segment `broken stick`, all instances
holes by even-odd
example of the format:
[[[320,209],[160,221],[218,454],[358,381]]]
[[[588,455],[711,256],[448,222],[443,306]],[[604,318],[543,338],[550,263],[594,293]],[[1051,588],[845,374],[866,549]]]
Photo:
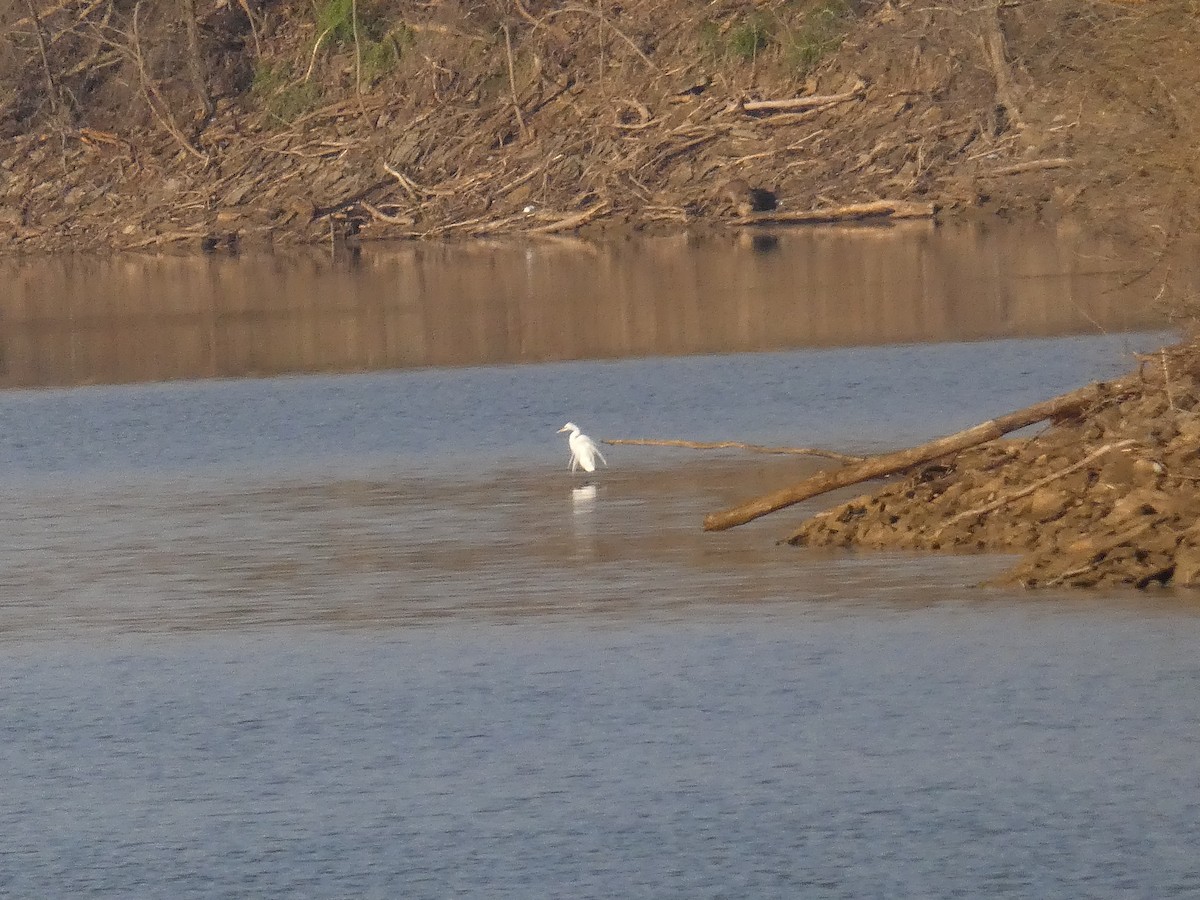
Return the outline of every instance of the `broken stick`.
[[[831,105],[856,99],[863,95],[863,85],[860,81],[853,89],[842,93],[826,95],[811,95],[802,97],[753,101],[745,101],[734,107],[748,113],[807,110],[819,107]]]
[[[764,454],[795,455],[804,455],[815,456],[847,462],[862,462],[863,457],[817,448],[789,447],[771,447],[734,441],[704,442],[670,439],[603,439],[601,443],[612,445],[652,446],[704,450],[735,449]]]
[[[868,458],[859,463],[831,471],[822,471],[790,487],[751,500],[730,509],[710,514],[704,519],[704,530],[709,531],[723,530],[743,524],[778,510],[833,490],[896,473],[937,458],[988,442],[1011,432],[1049,418],[1057,418],[1074,412],[1097,399],[1105,393],[1105,384],[1092,384],[1063,395],[977,425],[969,429],[908,449]]]
[[[1072,159],[1059,157],[1027,161],[997,168],[979,173],[981,177],[999,177],[1020,174],[1028,172],[1046,170],[1071,166],[1074,163]]]
[[[552,234],[557,232],[576,229],[588,223],[609,208],[609,202],[605,200],[597,203],[582,212],[568,216],[546,224],[528,229],[529,234]]]

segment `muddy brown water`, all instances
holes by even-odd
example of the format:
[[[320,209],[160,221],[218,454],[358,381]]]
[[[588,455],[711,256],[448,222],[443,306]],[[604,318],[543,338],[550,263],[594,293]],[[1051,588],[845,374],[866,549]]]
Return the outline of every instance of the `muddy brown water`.
[[[574,274],[540,276],[600,301],[609,293],[644,300],[661,320],[657,357],[0,390],[0,475],[7,491],[0,526],[0,892],[7,896],[526,897],[1195,896],[1200,884],[1192,843],[1200,796],[1192,763],[1200,710],[1200,608],[1185,599],[1020,594],[972,587],[1004,560],[807,553],[773,543],[792,519],[705,536],[701,515],[812,469],[807,461],[610,448],[610,466],[591,477],[569,474],[559,425],[572,417],[597,437],[662,436],[821,444],[853,451],[922,439],[1127,368],[1129,350],[1153,348],[1161,333],[1072,334],[1063,305],[1016,296],[992,309],[990,331],[946,292],[923,320],[936,343],[890,344],[881,319],[915,336],[913,305],[885,312],[882,296],[908,297],[896,280],[856,296],[876,311],[837,327],[831,298],[809,334],[866,346],[781,348],[774,328],[753,353],[688,354],[745,349],[718,326],[764,313],[765,294],[726,289],[674,312],[637,278],[661,278],[661,265],[625,271],[613,261],[650,252],[633,246],[581,252],[558,243],[546,249]],[[407,338],[424,365],[465,348],[442,330],[475,336],[505,362],[530,354],[630,353],[650,336],[594,332],[607,317],[566,293],[538,301],[567,305],[542,331],[513,284],[527,248],[398,248],[386,276],[303,258],[267,277],[262,260],[45,261],[41,273],[88,265],[86,283],[64,280],[53,296],[83,296],[123,266],[130,335],[106,316],[4,318],[12,382],[123,381],[140,377],[368,366],[363,341]],[[434,277],[420,254],[440,255],[442,277],[505,285],[490,325],[472,323],[450,289],[438,325],[388,331],[386,308],[368,317],[345,286]],[[205,314],[228,328],[201,370],[189,335],[201,313],[146,318],[150,298],[193,294],[280,311],[278,318]],[[1143,325],[1136,311],[1105,300],[1079,319]],[[226,281],[181,281],[183,270],[229,274]],[[418,292],[396,308],[439,309]],[[771,309],[788,311],[781,273]],[[786,270],[787,245],[762,256]],[[902,255],[861,265],[889,273]],[[321,312],[319,296],[350,307]],[[307,307],[287,305],[306,284]]]

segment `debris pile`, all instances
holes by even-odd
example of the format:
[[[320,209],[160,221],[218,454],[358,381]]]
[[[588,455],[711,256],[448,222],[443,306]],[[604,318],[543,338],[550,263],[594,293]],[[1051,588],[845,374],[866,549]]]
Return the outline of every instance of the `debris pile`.
[[[1114,382],[1095,386],[1095,398],[1033,437],[996,440],[930,461],[873,494],[856,498],[807,520],[788,540],[797,545],[1025,554],[1003,580],[1028,586],[1200,586],[1200,344],[1190,342],[1142,359],[1140,369]]]

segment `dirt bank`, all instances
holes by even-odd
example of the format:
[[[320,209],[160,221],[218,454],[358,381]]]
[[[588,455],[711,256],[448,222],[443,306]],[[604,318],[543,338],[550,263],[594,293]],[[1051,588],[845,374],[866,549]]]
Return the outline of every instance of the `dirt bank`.
[[[777,199],[786,213],[888,200],[935,207],[940,215],[1079,216],[1100,229],[1122,229],[1151,257],[1197,222],[1200,130],[1200,17],[1186,0],[947,4],[839,0],[693,3],[682,0],[587,5],[515,0],[417,3],[406,0],[186,0],[153,6],[125,0],[0,0],[0,247],[7,251],[204,246],[553,231],[589,227],[675,227],[728,221]]]
[[[1007,578],[1026,586],[1130,585],[1142,588],[1172,585],[1200,588],[1200,345],[1191,342],[1146,358],[1137,372],[1097,388],[1095,401],[1033,437],[996,441],[927,464],[871,495],[854,499],[807,521],[791,538],[792,543],[808,546],[846,546],[1021,554],[1025,556]]]

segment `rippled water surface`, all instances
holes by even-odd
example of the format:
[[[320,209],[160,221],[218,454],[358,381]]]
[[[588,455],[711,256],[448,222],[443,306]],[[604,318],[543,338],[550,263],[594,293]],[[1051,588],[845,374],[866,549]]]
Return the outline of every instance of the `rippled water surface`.
[[[822,554],[775,546],[773,539],[813,505],[716,536],[700,532],[702,515],[812,471],[815,461],[606,447],[612,466],[589,478],[569,473],[559,425],[573,418],[597,438],[672,437],[871,450],[932,437],[1128,368],[1130,350],[1154,347],[1159,335],[1129,335],[696,355],[687,357],[0,391],[0,476],[7,487],[0,550],[0,895],[19,897],[1198,897],[1194,833],[1200,802],[1194,758],[1200,715],[1200,607],[1186,597],[1027,595],[974,586],[1006,564],[1002,559]]]

